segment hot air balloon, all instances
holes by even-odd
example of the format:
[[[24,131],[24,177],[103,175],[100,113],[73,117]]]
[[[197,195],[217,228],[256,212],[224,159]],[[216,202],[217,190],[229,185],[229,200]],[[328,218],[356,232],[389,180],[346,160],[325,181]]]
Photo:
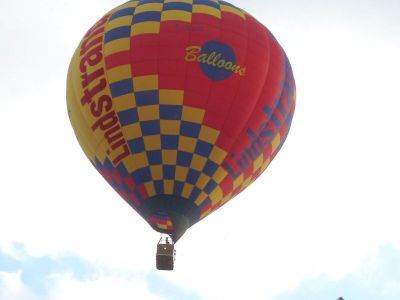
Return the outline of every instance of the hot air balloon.
[[[222,206],[248,186],[266,169],[286,139],[295,108],[295,84],[288,58],[270,31],[245,11],[225,1],[212,0],[133,0],[116,7],[102,17],[84,36],[72,58],[69,68],[67,83],[67,103],[70,121],[83,151],[98,171],[123,199],[158,232],[170,235],[174,243],[192,226]]]

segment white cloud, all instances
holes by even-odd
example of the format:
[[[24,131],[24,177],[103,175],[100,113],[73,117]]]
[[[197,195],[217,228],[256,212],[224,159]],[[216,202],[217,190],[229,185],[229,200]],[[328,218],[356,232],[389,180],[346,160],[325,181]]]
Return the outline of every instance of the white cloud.
[[[83,280],[77,280],[71,273],[58,274],[54,274],[48,278],[48,282],[47,289],[40,294],[35,293],[21,281],[21,271],[13,273],[0,272],[0,299],[5,300],[42,300],[46,299],[53,300],[86,299],[92,299],[105,300],[114,299],[123,300],[127,299],[160,300],[165,299],[162,296],[153,294],[150,290],[145,278],[132,277],[116,275],[97,275],[92,278]]]
[[[399,291],[400,275],[399,271],[400,261],[400,251],[391,245],[386,245],[370,255],[364,260],[361,266],[354,271],[339,278],[334,278],[324,275],[311,277],[303,281],[299,286],[292,290],[280,294],[273,300],[286,300],[301,299],[318,300],[323,298],[332,299],[336,299],[341,295],[345,299],[394,300],[399,298]]]
[[[127,278],[120,276],[99,276],[95,278],[83,281],[78,281],[69,274],[60,274],[58,275],[54,275],[55,284],[49,295],[49,299],[56,300],[85,299],[92,299],[105,300],[114,299],[125,300],[132,299],[155,300],[159,300],[163,299],[162,297],[155,295],[150,292],[146,281],[136,278]]]
[[[12,273],[0,272],[0,299],[5,300],[38,300],[41,298],[36,297],[32,291],[26,286],[21,282],[21,272]]]

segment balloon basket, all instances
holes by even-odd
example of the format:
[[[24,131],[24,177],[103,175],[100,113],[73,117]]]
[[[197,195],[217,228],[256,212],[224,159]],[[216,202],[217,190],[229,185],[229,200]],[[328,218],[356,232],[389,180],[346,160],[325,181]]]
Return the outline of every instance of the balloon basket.
[[[167,270],[171,271],[174,267],[174,263],[176,252],[174,248],[174,244],[173,240],[169,237],[161,237],[157,245],[156,262],[156,266],[158,270]]]

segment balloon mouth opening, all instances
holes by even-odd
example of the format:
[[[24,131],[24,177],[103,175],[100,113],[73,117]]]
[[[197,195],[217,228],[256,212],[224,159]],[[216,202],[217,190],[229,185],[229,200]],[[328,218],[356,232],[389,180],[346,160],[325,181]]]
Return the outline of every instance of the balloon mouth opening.
[[[156,195],[145,200],[141,208],[144,217],[154,230],[171,235],[175,243],[181,238],[188,228],[200,220],[200,208],[191,201],[182,197],[174,195]]]

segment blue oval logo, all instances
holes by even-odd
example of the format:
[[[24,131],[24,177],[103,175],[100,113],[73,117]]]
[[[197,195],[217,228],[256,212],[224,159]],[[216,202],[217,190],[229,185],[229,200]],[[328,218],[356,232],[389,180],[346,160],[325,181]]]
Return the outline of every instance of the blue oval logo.
[[[198,62],[203,73],[211,80],[224,80],[229,78],[233,72],[241,76],[246,76],[246,68],[239,65],[237,63],[236,55],[231,47],[223,43],[216,41],[209,41],[201,47],[197,46],[191,46],[186,48],[186,53],[185,60],[188,62]]]

